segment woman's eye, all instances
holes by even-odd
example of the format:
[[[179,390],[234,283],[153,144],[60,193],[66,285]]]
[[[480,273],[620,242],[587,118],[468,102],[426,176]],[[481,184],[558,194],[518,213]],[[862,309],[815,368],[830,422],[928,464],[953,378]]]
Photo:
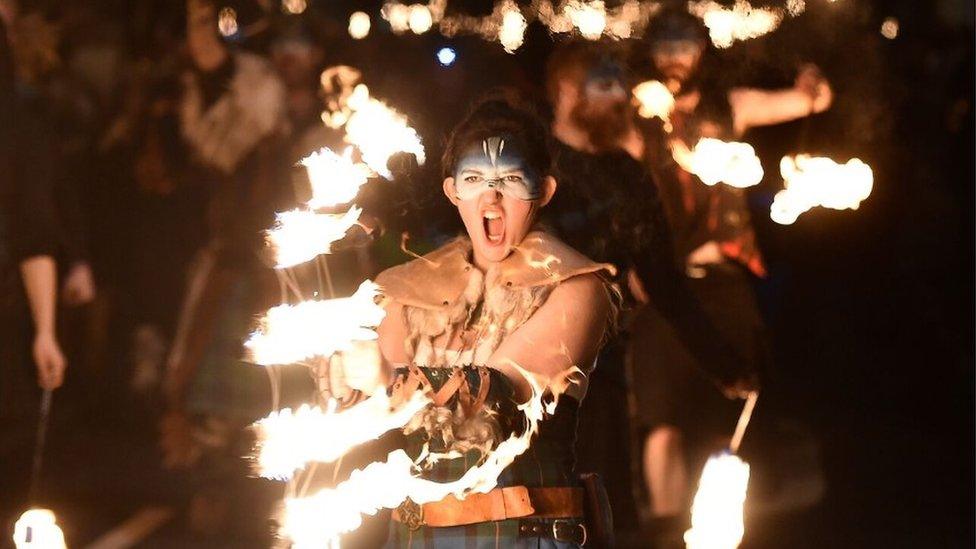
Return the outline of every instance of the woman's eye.
[[[510,183],[518,184],[523,182],[523,178],[521,176],[515,175],[509,175],[504,178],[505,182]]]
[[[469,175],[464,178],[464,182],[472,184],[479,183],[481,182],[482,178],[479,176]]]

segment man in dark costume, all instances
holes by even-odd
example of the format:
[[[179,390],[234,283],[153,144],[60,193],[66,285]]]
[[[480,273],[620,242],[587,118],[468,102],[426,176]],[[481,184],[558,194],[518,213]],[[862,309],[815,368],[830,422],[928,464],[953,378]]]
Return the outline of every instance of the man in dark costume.
[[[801,70],[794,88],[770,90],[723,86],[707,63],[711,58],[707,30],[697,18],[680,9],[665,10],[653,19],[644,52],[649,52],[655,78],[664,83],[676,98],[668,130],[660,120],[640,120],[637,155],[655,179],[674,242],[674,263],[720,333],[749,364],[754,371],[761,371],[769,358],[763,324],[752,287],[753,278],[765,276],[765,268],[757,246],[743,190],[723,184],[708,186],[678,165],[671,150],[675,145],[693,148],[699,139],[707,137],[728,141],[737,140],[751,127],[779,123],[825,110],[831,103],[831,89],[811,64]],[[703,380],[691,372],[704,361],[655,308],[648,308],[634,325],[633,354],[639,428],[649,431],[644,443],[644,473],[654,517],[678,516],[687,512],[690,493],[689,464],[694,471],[710,452],[725,444],[739,408],[721,397]],[[683,529],[679,524],[673,531],[675,541]]]
[[[557,176],[562,183],[546,218],[563,240],[596,260],[617,264],[634,303],[650,301],[699,359],[708,376],[732,394],[755,388],[754,382],[735,353],[723,341],[687,287],[683,275],[675,268],[673,247],[666,218],[653,179],[633,156],[639,152],[640,138],[632,122],[629,102],[630,94],[620,56],[605,44],[580,43],[567,45],[556,51],[550,61],[547,81],[548,95],[554,111],[555,162]],[[596,470],[605,476],[618,528],[634,527],[636,520],[630,471],[629,434],[626,429],[608,429],[607,425],[629,425],[626,398],[629,383],[624,365],[625,341],[622,337],[604,349],[581,414],[579,457],[582,470]]]

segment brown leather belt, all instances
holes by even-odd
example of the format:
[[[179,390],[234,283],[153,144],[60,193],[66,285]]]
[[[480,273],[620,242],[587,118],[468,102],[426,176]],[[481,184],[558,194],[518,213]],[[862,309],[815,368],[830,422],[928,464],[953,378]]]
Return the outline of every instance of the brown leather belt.
[[[584,492],[582,488],[572,487],[553,487],[531,488],[523,486],[494,488],[491,492],[470,494],[462,500],[450,495],[441,500],[419,505],[408,499],[392,512],[393,519],[415,529],[421,526],[447,527],[525,517],[540,518],[563,518],[582,517],[584,512]]]

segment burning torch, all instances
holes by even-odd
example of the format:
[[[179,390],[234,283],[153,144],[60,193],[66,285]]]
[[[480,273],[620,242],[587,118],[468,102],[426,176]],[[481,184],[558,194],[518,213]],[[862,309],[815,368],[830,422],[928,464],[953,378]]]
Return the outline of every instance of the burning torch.
[[[704,468],[692,506],[692,527],[683,535],[687,549],[735,549],[741,543],[744,533],[743,511],[750,471],[749,466],[737,454],[749,422],[758,397],[758,392],[751,392],[747,398],[728,449],[710,457]]]

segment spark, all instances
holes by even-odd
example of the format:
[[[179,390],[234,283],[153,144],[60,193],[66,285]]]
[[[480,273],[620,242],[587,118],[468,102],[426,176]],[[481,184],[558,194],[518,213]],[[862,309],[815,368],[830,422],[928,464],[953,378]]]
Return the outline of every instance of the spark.
[[[348,27],[348,31],[351,37],[357,40],[362,39],[368,36],[371,28],[371,23],[370,16],[364,12],[358,11],[350,15]]]
[[[572,0],[564,6],[564,12],[571,22],[573,26],[577,28],[583,37],[590,40],[596,40],[601,37],[607,25],[607,15],[605,6],[603,1],[599,0],[592,2],[584,2]]]
[[[302,159],[299,163],[305,167],[311,184],[312,197],[308,204],[312,208],[325,208],[347,203],[354,199],[362,186],[366,183],[370,175],[370,168],[364,164],[356,163],[351,160],[352,149],[347,148],[341,156],[335,153],[328,148],[323,148]]]
[[[418,412],[430,403],[430,399],[418,390],[406,403],[394,408],[385,390],[379,390],[371,397],[347,410],[336,412],[303,405],[296,410],[286,409],[273,413],[253,425],[257,435],[256,451],[257,472],[264,478],[287,479],[311,462],[333,462],[356,446],[376,438],[390,430],[402,427]]]
[[[705,466],[700,481],[692,506],[692,527],[684,534],[684,540],[688,549],[735,549],[741,542],[744,534],[743,511],[750,472],[749,465],[733,454],[724,453],[711,456]]]
[[[416,4],[409,7],[408,23],[410,30],[416,34],[422,34],[428,31],[433,25],[433,17],[427,6]]]
[[[55,514],[50,509],[31,509],[24,512],[16,522],[14,526],[13,540],[17,549],[65,549],[66,545],[63,532],[56,522]]]
[[[283,0],[282,5],[285,12],[290,14],[297,15],[303,13],[307,8],[307,0]]]
[[[447,67],[451,66],[455,61],[457,57],[457,53],[453,48],[449,47],[444,47],[439,49],[436,55],[438,61],[442,66]]]
[[[501,25],[498,31],[498,40],[502,45],[506,52],[512,53],[523,45],[525,32],[527,28],[527,21],[518,6],[512,0],[506,0],[502,5]]]
[[[276,268],[288,268],[311,260],[319,255],[331,253],[331,245],[344,237],[349,229],[356,224],[362,212],[360,208],[354,206],[343,214],[326,214],[304,209],[298,209],[277,213],[275,226],[265,234],[267,241],[274,251],[276,260]]]
[[[219,11],[218,18],[218,29],[221,35],[225,37],[229,37],[234,35],[238,32],[239,28],[237,20],[237,13],[233,8],[225,7]]]
[[[781,160],[780,168],[785,188],[776,194],[770,212],[771,220],[781,224],[792,224],[803,213],[817,206],[838,210],[857,209],[862,201],[870,196],[873,186],[873,172],[869,166],[856,157],[843,164],[839,164],[828,158],[822,157],[813,157],[801,154],[793,157],[787,156]]]
[[[377,338],[375,330],[385,315],[385,310],[375,302],[380,289],[372,282],[367,279],[351,297],[326,300],[313,300],[301,302],[294,305],[284,304],[271,308],[259,322],[259,328],[253,333],[245,344],[251,361],[260,365],[293,364],[315,356],[328,357],[336,352],[351,349],[355,341],[371,341]]]
[[[897,19],[893,17],[888,17],[883,22],[881,28],[881,34],[886,38],[890,40],[897,38],[899,31],[899,23]]]
[[[762,180],[764,174],[760,161],[751,145],[737,142],[726,142],[711,138],[702,138],[691,151],[680,141],[671,142],[675,160],[685,170],[695,175],[710,187],[720,182],[738,188],[744,188],[756,185]]]
[[[787,11],[791,16],[795,17],[800,15],[805,12],[806,8],[806,4],[805,0],[787,0],[786,7]]]
[[[746,0],[737,0],[730,9],[712,0],[693,0],[688,2],[688,11],[700,18],[709,30],[710,37],[714,45],[719,48],[729,48],[734,42],[759,37],[773,31],[778,27],[783,18],[783,12],[777,9],[752,7]]]

